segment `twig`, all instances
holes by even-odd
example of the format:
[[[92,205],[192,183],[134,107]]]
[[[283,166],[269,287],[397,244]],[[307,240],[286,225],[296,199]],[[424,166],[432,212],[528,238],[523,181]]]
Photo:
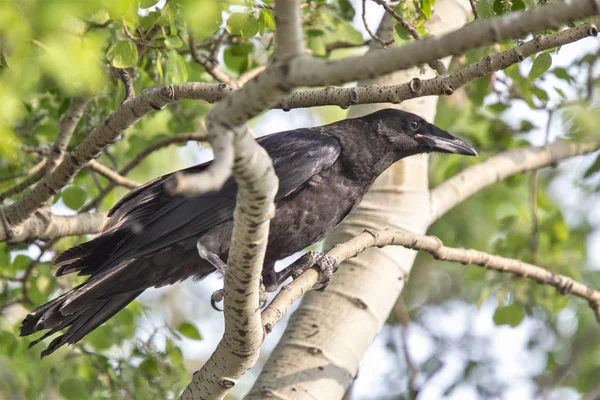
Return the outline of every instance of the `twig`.
[[[390,46],[394,42],[393,37],[390,41],[385,41],[369,28],[366,18],[366,0],[362,0],[362,18],[363,24],[368,33],[371,37],[374,41],[375,40],[380,43],[384,47]]]
[[[415,234],[407,231],[395,230],[374,231],[368,230],[356,237],[332,249],[327,254],[341,261],[354,257],[366,249],[372,247],[380,247],[390,245],[399,245],[410,249],[430,252],[436,259],[480,266],[492,270],[509,273],[557,288],[562,295],[572,294],[586,300],[600,324],[600,292],[570,278],[522,261],[489,254],[476,250],[445,247],[438,237]],[[318,272],[314,269],[310,269],[288,285],[285,290],[281,290],[263,312],[263,324],[266,332],[282,317],[291,304],[305,292],[311,289],[318,279]]]
[[[139,183],[127,178],[103,164],[98,161],[93,159],[94,160],[90,160],[86,166],[96,172],[108,179],[116,185],[125,187],[131,189],[138,187],[140,185]]]
[[[595,141],[570,142],[562,140],[542,147],[529,147],[505,152],[492,157],[481,163],[469,167],[431,190],[431,218],[430,223],[432,223],[451,209],[476,193],[487,187],[515,174],[543,168],[575,155],[582,155],[599,150],[600,143]]]
[[[48,154],[47,167],[45,171],[46,176],[48,176],[54,171],[56,167],[62,160],[69,143],[76,128],[83,115],[85,108],[89,102],[89,98],[85,97],[74,98],[69,107],[60,120],[59,132],[51,148],[51,150]]]
[[[532,257],[532,263],[538,263],[539,232],[539,226],[537,212],[537,169],[531,172],[529,184],[530,200],[531,229],[530,246]],[[552,119],[553,114],[553,110],[548,110],[548,118],[546,126],[544,145],[548,144]]]
[[[135,89],[130,75],[128,70],[126,69],[116,69],[119,73],[125,89],[125,96],[121,103],[121,104],[127,101],[128,100],[135,98]]]
[[[44,177],[47,163],[46,158],[34,166],[29,172],[29,174],[26,179],[15,185],[0,193],[0,203],[6,199],[21,192],[25,190],[37,182]]]
[[[295,108],[331,105],[337,105],[344,108],[357,104],[380,103],[391,103],[398,104],[405,100],[426,96],[452,95],[459,88],[478,77],[485,76],[520,62],[528,56],[544,50],[574,42],[586,37],[597,35],[598,31],[595,25],[600,23],[600,19],[596,19],[587,23],[553,34],[534,38],[520,46],[488,56],[446,77],[439,76],[431,79],[423,80],[416,78],[409,82],[400,85],[382,86],[363,86],[348,88],[338,88],[330,87],[323,89],[297,91],[280,101],[275,107],[287,110]]]
[[[477,9],[477,0],[469,0],[470,2],[471,7],[475,21],[479,19],[479,17]]]
[[[153,49],[165,49],[165,46],[157,46],[150,43],[146,41],[136,37],[132,35],[128,28],[124,19],[122,19],[122,25],[123,31],[126,37],[132,41],[138,46]]]
[[[384,7],[385,10],[396,19],[409,34],[416,40],[420,40],[421,38],[415,28],[410,24],[401,16],[384,0],[373,0],[377,3]],[[444,64],[439,60],[438,60],[428,62],[428,65],[433,69],[437,71],[440,76],[448,76],[448,72]],[[364,0],[363,1],[363,11],[364,9]]]
[[[190,134],[183,134],[163,139],[146,147],[132,160],[119,171],[119,175],[125,176],[140,164],[144,161],[143,160],[154,152],[169,145],[179,143],[185,143],[189,141],[207,141],[207,135],[203,133],[192,133]],[[81,209],[80,212],[86,212],[98,207],[100,203],[117,185],[113,182],[112,182],[100,192],[98,196]]]
[[[401,339],[402,343],[402,350],[407,365],[408,377],[408,382],[407,386],[408,390],[408,396],[409,400],[414,400],[418,397],[419,390],[416,383],[416,379],[419,373],[419,369],[415,365],[414,361],[413,361],[409,351],[408,340],[408,331],[410,319],[407,308],[402,296],[400,294],[393,308],[393,313],[401,327],[402,331]]]
[[[238,88],[239,86],[235,80],[221,70],[213,59],[209,59],[204,57],[198,53],[194,39],[193,31],[192,33],[191,29],[188,33],[188,37],[189,45],[190,52],[194,61],[203,66],[207,72],[217,80],[217,81],[222,82],[234,88]],[[218,49],[220,42],[218,41],[214,44],[214,49]]]

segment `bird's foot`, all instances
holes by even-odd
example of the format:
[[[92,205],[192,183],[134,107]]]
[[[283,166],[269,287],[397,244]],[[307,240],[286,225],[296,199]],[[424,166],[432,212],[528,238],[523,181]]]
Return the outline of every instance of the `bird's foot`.
[[[316,265],[320,271],[320,277],[318,282],[321,283],[321,287],[315,290],[322,291],[331,283],[334,271],[336,271],[339,264],[339,260],[327,254],[312,251],[308,251],[304,256],[306,256],[306,260],[295,267],[292,273],[292,278],[295,279],[308,269]]]
[[[218,303],[222,302],[224,298],[224,293],[225,295],[224,289],[219,289],[212,293],[210,300],[211,306],[214,310],[218,311],[222,311],[224,310],[218,307]],[[267,303],[268,297],[265,287],[261,281],[259,289],[259,306],[261,309],[265,307]]]
[[[224,311],[216,305],[224,300],[224,289],[219,289],[212,293],[210,300],[211,305],[214,310],[219,311]]]
[[[217,271],[223,275],[226,268],[226,265],[217,254],[211,252],[203,245],[198,241],[196,245],[199,256],[203,259],[209,262],[212,266],[216,268]]]
[[[264,276],[266,291],[273,292],[289,278],[295,279],[307,270],[317,265],[320,271],[320,277],[319,282],[321,286],[318,290],[322,291],[328,286],[332,279],[333,274],[340,262],[334,257],[319,252],[309,251],[301,256],[300,258],[279,272],[274,272]]]

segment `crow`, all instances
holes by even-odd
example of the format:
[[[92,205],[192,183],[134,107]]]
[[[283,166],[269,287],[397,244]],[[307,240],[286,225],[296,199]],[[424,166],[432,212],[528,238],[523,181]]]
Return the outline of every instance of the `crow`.
[[[65,251],[53,262],[58,268],[56,276],[75,272],[89,277],[85,282],[29,313],[22,323],[20,334],[24,336],[48,329],[43,336],[31,343],[30,347],[63,329],[68,328],[61,336],[56,337],[42,353],[42,358],[66,344],[75,343],[126,306],[148,288],[171,285],[189,278],[201,279],[225,266],[230,245],[237,188],[235,181],[231,177],[220,190],[196,196],[170,195],[165,186],[172,173],[154,180],[128,193],[108,212],[109,220],[101,233],[92,240]],[[385,109],[359,118],[347,119],[324,126],[286,131],[264,136],[256,140],[272,158],[279,185],[276,197],[276,211],[271,223],[262,276],[264,286],[271,290],[298,271],[285,270],[275,273],[274,263],[323,239],[356,208],[377,177],[398,160],[415,154],[436,152],[469,155],[478,155],[471,145],[411,113],[392,109]],[[322,282],[327,285],[332,273],[332,261],[321,255]],[[180,171],[186,174],[200,172],[210,166],[209,162]]]

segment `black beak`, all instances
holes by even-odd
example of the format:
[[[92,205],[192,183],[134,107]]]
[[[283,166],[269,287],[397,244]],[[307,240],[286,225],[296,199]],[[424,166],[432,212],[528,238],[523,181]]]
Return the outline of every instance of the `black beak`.
[[[445,137],[434,135],[416,135],[417,138],[422,141],[435,152],[448,153],[479,157],[472,145],[461,139],[452,136],[446,133],[447,137]]]

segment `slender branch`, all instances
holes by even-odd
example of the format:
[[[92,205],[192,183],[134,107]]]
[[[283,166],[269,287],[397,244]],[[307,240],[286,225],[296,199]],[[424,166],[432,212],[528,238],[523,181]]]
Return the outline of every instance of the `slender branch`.
[[[408,341],[408,333],[410,318],[407,308],[402,296],[400,294],[392,310],[393,314],[400,325],[402,330],[401,339],[402,352],[407,366],[408,383],[407,381],[408,400],[414,400],[417,398],[419,391],[416,380],[419,374],[419,370],[414,363],[409,350]]]
[[[479,18],[478,12],[477,9],[477,0],[469,0],[473,14],[475,20],[478,20]]]
[[[373,51],[361,56],[350,57],[335,61],[313,59],[305,57],[298,61],[292,70],[289,82],[295,86],[335,85],[357,80],[370,79],[396,71],[403,70],[436,59],[441,59],[447,56],[463,54],[468,50],[506,40],[523,37],[528,33],[550,28],[556,28],[579,19],[598,15],[600,7],[598,0],[574,0],[568,3],[554,3],[542,6],[532,7],[525,11],[510,14],[505,16],[475,21],[454,32],[409,43],[397,48]]]
[[[393,37],[389,40],[385,41],[381,38],[374,32],[370,29],[367,21],[366,14],[366,0],[362,0],[362,14],[361,14],[364,27],[373,40],[375,40],[380,43],[383,47],[386,47],[394,43]]]
[[[60,120],[59,132],[48,156],[47,168],[45,170],[46,175],[51,174],[62,160],[65,152],[73,134],[79,122],[83,115],[83,112],[89,101],[89,98],[82,97],[74,99],[74,100]]]
[[[427,96],[451,95],[459,88],[479,77],[485,76],[523,61],[528,56],[541,51],[571,43],[590,36],[595,36],[599,33],[596,25],[600,24],[600,19],[596,19],[587,23],[550,35],[538,37],[512,49],[491,55],[446,77],[439,76],[431,79],[423,80],[416,78],[409,82],[400,85],[384,86],[380,87],[376,85],[348,88],[336,88],[330,87],[322,89],[298,91],[280,101],[277,107],[286,110],[295,108],[333,105],[337,105],[343,108],[358,104],[383,103],[400,103],[404,100]]]
[[[46,214],[39,212],[28,219],[15,231],[11,237],[7,237],[6,231],[0,223],[0,241],[9,241],[13,243],[29,242],[37,239],[42,240],[49,240],[66,236],[73,236],[99,233],[108,219],[104,213],[83,213],[72,216],[65,216]]]
[[[0,193],[0,203],[6,199],[25,190],[37,182],[44,177],[45,173],[47,160],[43,159],[30,170],[26,179],[19,183],[15,185]]]
[[[116,69],[119,73],[125,89],[125,96],[123,100],[122,99],[122,103],[133,98],[135,98],[135,91],[132,79],[127,69]]]
[[[397,20],[406,31],[416,40],[422,40],[419,34],[414,27],[410,24],[401,16],[384,0],[373,0],[377,3],[383,7],[393,18]],[[434,61],[429,61],[428,63],[429,67],[438,72],[440,76],[447,76],[448,72],[444,64],[439,59]]]
[[[520,173],[545,167],[571,157],[597,151],[600,147],[599,141],[570,142],[561,140],[546,146],[538,147],[530,147],[504,152],[483,162],[468,168],[431,190],[431,218],[430,223],[432,223],[451,209],[481,190],[510,176]]]
[[[531,251],[531,258],[533,263],[538,263],[539,233],[539,224],[537,210],[537,169],[530,172],[529,188],[530,190],[529,197],[530,205],[531,227],[530,247]],[[544,145],[548,145],[553,114],[553,110],[548,110],[548,118],[546,126]]]
[[[517,260],[494,255],[471,249],[445,247],[438,237],[415,234],[407,231],[395,230],[374,231],[367,230],[361,234],[350,240],[333,248],[327,254],[339,260],[340,262],[356,256],[368,248],[396,245],[410,249],[429,252],[436,259],[480,266],[492,270],[511,273],[524,278],[555,287],[563,295],[572,294],[587,301],[600,324],[600,292],[570,278],[540,267]],[[318,279],[318,273],[314,268],[307,271],[281,291],[277,295],[263,312],[263,324],[267,332],[285,313],[291,304],[299,298],[301,294],[311,289]]]
[[[103,176],[108,179],[113,183],[118,186],[122,186],[131,189],[138,187],[140,184],[123,176],[116,171],[112,170],[112,169],[96,160],[90,160],[86,166],[87,167]]]
[[[189,134],[183,134],[163,139],[148,146],[138,153],[133,160],[132,160],[119,171],[119,175],[125,176],[139,165],[150,155],[154,152],[169,145],[179,143],[185,143],[189,141],[207,141],[207,135],[203,133],[191,133]],[[79,211],[81,212],[87,212],[98,207],[100,203],[117,185],[113,182],[110,182],[105,188],[101,190],[97,197],[92,200]]]
[[[189,46],[190,52],[194,61],[203,66],[208,73],[214,78],[218,81],[226,84],[234,88],[238,88],[239,86],[237,82],[231,77],[225,73],[220,69],[215,61],[207,58],[198,53],[194,39],[193,31],[189,31],[188,36]],[[215,48],[218,48],[218,41],[215,45]]]
[[[147,90],[135,98],[124,103],[116,110],[99,126],[89,135],[66,157],[61,162],[50,175],[46,175],[42,181],[35,186],[33,190],[22,198],[4,208],[4,213],[11,226],[17,226],[30,216],[59,190],[68,183],[79,170],[90,160],[96,158],[107,145],[113,142],[128,128],[149,112],[160,109],[175,100],[179,99],[178,94],[188,94],[187,90],[196,86],[192,84],[183,88],[171,87]],[[214,99],[214,94],[220,92],[222,88],[212,88],[203,94]]]
[[[157,49],[165,49],[165,46],[159,46],[153,45],[153,44],[142,39],[136,37],[132,35],[128,28],[124,19],[122,21],[122,26],[123,32],[127,38],[134,42],[137,46],[144,48]]]

